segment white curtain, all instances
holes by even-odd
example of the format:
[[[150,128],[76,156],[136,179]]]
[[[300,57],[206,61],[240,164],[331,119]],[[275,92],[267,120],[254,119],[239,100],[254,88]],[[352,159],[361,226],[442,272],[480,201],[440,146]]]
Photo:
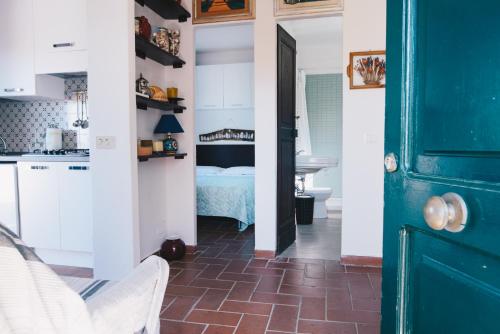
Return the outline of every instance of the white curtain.
[[[310,130],[309,127],[307,107],[306,94],[306,75],[304,70],[297,70],[296,91],[296,108],[297,124],[298,136],[296,140],[296,150],[302,155],[309,155],[312,153],[311,148]]]

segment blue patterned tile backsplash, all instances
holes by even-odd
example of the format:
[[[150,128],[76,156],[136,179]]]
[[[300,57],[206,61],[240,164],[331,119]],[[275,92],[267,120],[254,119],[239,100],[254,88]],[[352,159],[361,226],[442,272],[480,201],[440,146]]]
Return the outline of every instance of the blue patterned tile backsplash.
[[[76,77],[65,79],[65,101],[52,101],[48,100],[34,101],[24,101],[0,100],[0,136],[6,140],[8,151],[23,152],[32,151],[36,149],[44,149],[46,128],[51,127],[55,127],[63,129],[63,148],[67,149],[84,148],[88,148],[88,129],[84,130],[78,128],[74,128],[72,124],[77,118],[77,112],[76,101],[73,95],[75,91],[87,89],[87,77]]]

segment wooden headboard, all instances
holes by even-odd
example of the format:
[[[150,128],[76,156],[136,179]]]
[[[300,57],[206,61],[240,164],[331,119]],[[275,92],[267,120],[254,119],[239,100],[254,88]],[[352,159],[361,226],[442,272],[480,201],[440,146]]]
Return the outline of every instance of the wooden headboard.
[[[216,166],[226,168],[240,166],[255,166],[255,149],[254,145],[196,145],[197,159],[197,166]]]

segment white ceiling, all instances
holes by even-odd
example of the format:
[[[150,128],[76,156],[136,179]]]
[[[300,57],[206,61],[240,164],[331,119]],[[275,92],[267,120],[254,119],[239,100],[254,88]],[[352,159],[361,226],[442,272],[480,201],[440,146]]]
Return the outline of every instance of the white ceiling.
[[[196,51],[201,52],[225,50],[244,49],[248,49],[253,48],[254,41],[253,32],[253,24],[241,24],[239,25],[227,25],[208,27],[201,27],[196,30],[195,35]]]

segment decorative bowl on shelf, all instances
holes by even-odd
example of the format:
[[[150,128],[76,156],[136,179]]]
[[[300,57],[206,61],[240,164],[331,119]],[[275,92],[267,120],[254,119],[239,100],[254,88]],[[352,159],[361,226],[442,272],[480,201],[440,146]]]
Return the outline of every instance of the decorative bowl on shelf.
[[[155,100],[162,101],[168,101],[167,96],[163,90],[160,87],[156,86],[150,86],[149,88],[151,92],[151,98]]]

